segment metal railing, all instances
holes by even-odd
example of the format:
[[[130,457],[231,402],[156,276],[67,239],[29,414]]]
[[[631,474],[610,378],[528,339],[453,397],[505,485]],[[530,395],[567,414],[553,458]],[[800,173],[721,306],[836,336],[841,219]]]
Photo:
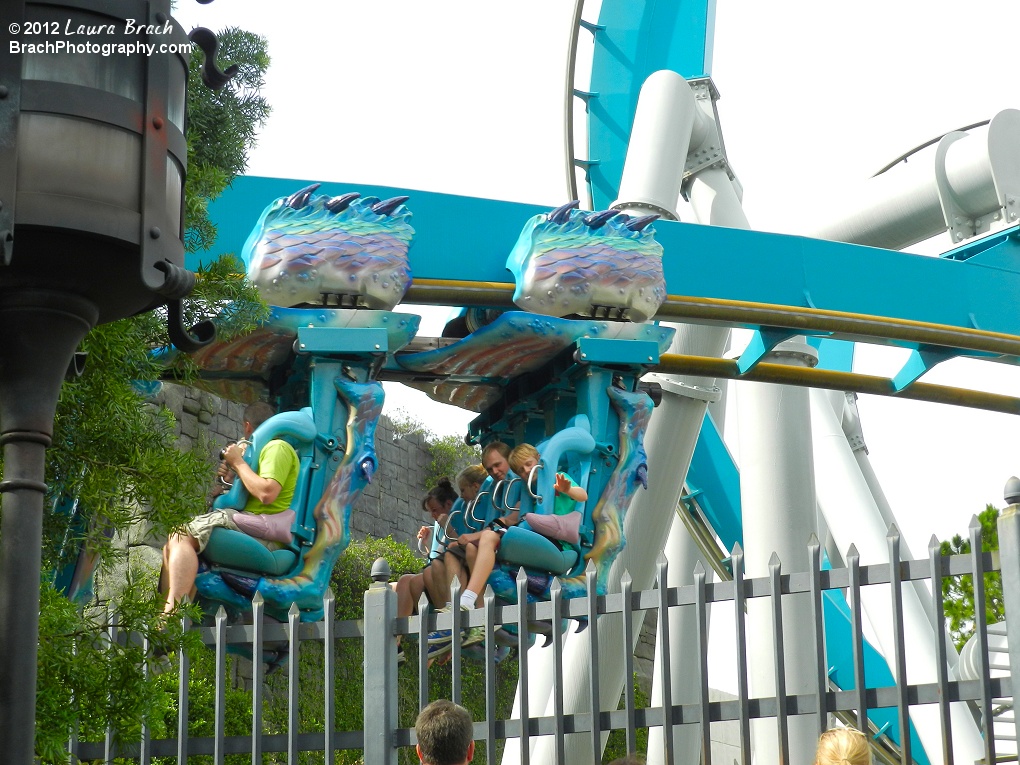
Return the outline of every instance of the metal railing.
[[[942,556],[934,539],[927,560],[899,560],[898,536],[890,530],[890,563],[862,565],[854,547],[846,553],[846,568],[821,570],[819,545],[814,539],[808,546],[812,571],[787,573],[774,557],[767,576],[747,578],[739,545],[731,553],[732,580],[711,582],[699,565],[692,584],[666,588],[667,562],[660,558],[657,589],[634,592],[625,574],[618,592],[596,595],[594,568],[587,572],[588,595],[568,600],[554,584],[551,600],[519,606],[498,604],[489,593],[479,609],[433,614],[423,601],[421,615],[397,620],[395,594],[388,585],[389,569],[377,563],[373,583],[364,596],[364,620],[335,621],[332,595],[326,597],[324,621],[303,624],[294,609],[287,624],[267,623],[257,597],[250,624],[229,625],[221,612],[212,627],[197,628],[203,641],[215,651],[215,715],[213,736],[188,736],[188,660],[181,654],[167,671],[178,671],[179,719],[176,737],[153,741],[145,730],[139,742],[115,746],[113,734],[97,742],[72,741],[71,754],[83,760],[124,758],[146,764],[155,756],[169,756],[184,764],[193,755],[210,755],[217,764],[228,754],[249,755],[252,762],[262,762],[263,753],[285,753],[287,762],[297,762],[300,752],[321,752],[322,761],[332,763],[340,750],[358,750],[371,765],[396,764],[398,749],[415,745],[414,728],[397,724],[398,635],[409,660],[418,666],[417,709],[435,695],[429,681],[428,658],[415,648],[427,644],[429,631],[481,626],[485,634],[485,711],[474,727],[487,761],[496,763],[500,740],[520,738],[521,761],[527,764],[530,741],[539,736],[553,737],[556,762],[563,762],[568,736],[585,736],[599,753],[604,732],[622,730],[631,749],[641,728],[661,728],[666,753],[671,752],[674,728],[700,725],[701,763],[712,765],[711,723],[737,722],[741,764],[750,765],[752,753],[751,720],[770,719],[775,723],[783,762],[789,762],[788,729],[792,717],[809,716],[818,732],[826,730],[832,713],[849,722],[865,719],[869,709],[895,708],[901,721],[900,731],[872,731],[877,741],[898,732],[899,746],[883,746],[881,761],[910,763],[913,759],[906,727],[907,711],[924,704],[936,708],[943,742],[952,738],[951,703],[967,702],[980,720],[994,720],[994,708],[1013,703],[1008,665],[1020,666],[1020,642],[990,672],[988,631],[980,619],[976,625],[978,679],[950,680],[946,630],[936,633],[937,681],[865,687],[861,593],[877,585],[887,587],[896,655],[885,657],[895,676],[904,677],[904,613],[901,596],[915,579],[933,582],[935,623],[945,625],[939,583],[946,576],[973,575],[976,613],[984,614],[984,573],[1001,570],[1008,621],[1020,618],[1020,521],[1011,505],[1000,517],[1001,554],[981,552],[980,526],[971,528],[972,555]],[[624,645],[634,645],[637,616],[646,611],[663,612],[686,608],[699,625],[690,666],[672,670],[697,673],[697,699],[673,701],[666,690],[662,705],[637,707],[632,687],[624,691],[622,708],[601,706],[599,672],[590,672],[587,709],[566,711],[563,696],[564,639],[572,619],[588,628],[572,638],[589,640],[593,668],[599,666],[599,635],[606,619],[621,621]],[[810,599],[812,624],[800,626],[810,633],[819,659],[812,689],[793,692],[786,689],[781,650],[775,696],[749,699],[746,618],[735,618],[739,693],[735,699],[709,700],[708,615],[714,604],[723,604],[740,617],[757,598],[768,604],[776,645],[782,646],[783,607],[790,596]],[[284,733],[269,733],[264,729],[264,665],[254,661],[251,679],[251,735],[225,735],[226,655],[229,647],[242,648],[258,657],[277,650],[288,673],[285,697],[276,700],[287,708]],[[851,617],[853,650],[852,687],[832,686],[824,654],[823,593],[834,590],[845,594]],[[336,645],[352,641],[364,652],[364,731],[336,729]],[[535,714],[528,707],[528,650],[537,630],[551,631],[554,680],[550,714]],[[496,667],[491,659],[498,642],[514,641],[521,688],[520,719],[498,719],[495,703]],[[456,640],[449,656],[449,697],[459,702],[463,689],[459,679],[468,659]],[[305,689],[309,674],[300,670],[299,657],[313,645],[322,653],[321,674]],[[315,694],[322,718],[311,727],[299,718],[299,705]],[[671,686],[669,650],[656,667],[665,690]],[[997,762],[995,736],[984,736],[983,763]],[[518,601],[527,602],[528,579],[523,574],[517,579]],[[633,658],[624,656],[626,677],[633,677]],[[952,747],[947,745],[944,762],[953,763]],[[112,640],[130,639],[114,633]]]

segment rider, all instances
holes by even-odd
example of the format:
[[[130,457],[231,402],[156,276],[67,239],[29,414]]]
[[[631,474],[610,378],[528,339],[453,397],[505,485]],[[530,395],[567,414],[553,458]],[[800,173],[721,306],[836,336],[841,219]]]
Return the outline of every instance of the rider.
[[[447,546],[447,558],[464,557],[470,572],[480,549],[484,548],[483,559],[491,551],[493,558],[500,539],[488,528],[481,531],[461,534]],[[499,441],[492,441],[482,449],[482,468],[494,481],[499,482],[505,479],[510,469],[507,459],[511,451],[508,445]],[[449,630],[442,630],[430,634],[430,655],[434,656],[449,650],[452,645]],[[471,645],[485,640],[481,627],[469,629],[462,641],[462,645]],[[469,595],[470,605],[465,608],[474,608],[477,595],[469,589],[470,585],[462,588],[461,607],[465,609],[464,601]],[[510,513],[497,521],[501,524],[512,525],[516,524],[518,519],[518,511],[515,507]],[[452,604],[448,604],[440,612],[450,612]]]
[[[414,614],[423,591],[432,603],[445,603],[449,592],[449,584],[454,576],[459,578],[463,587],[466,577],[458,560],[446,561],[443,555],[429,560],[422,572],[402,575],[393,587],[397,595],[397,618],[404,618]],[[449,514],[458,496],[448,478],[443,476],[428,493],[422,502],[423,508],[440,528],[449,528],[448,521]],[[417,535],[418,540],[430,544],[433,527],[423,525]]]
[[[457,540],[458,544],[469,543],[468,536],[477,537],[477,541],[466,548],[470,578],[466,589],[461,596],[460,608],[468,611],[475,608],[496,563],[496,554],[503,535],[509,526],[516,525],[520,514],[516,508],[512,513],[496,521],[488,528],[475,535],[463,535]],[[501,468],[504,464],[526,482],[532,470],[542,459],[536,448],[529,444],[519,444],[505,457],[497,450],[498,458],[489,449],[499,442],[492,442],[483,453],[483,464],[494,479],[498,471],[504,479],[507,471]],[[587,492],[564,473],[556,472],[553,514],[561,515],[575,511],[577,502],[587,501]],[[430,636],[430,642],[443,643],[452,641],[450,630],[442,630]],[[473,637],[471,629],[468,634]]]
[[[299,469],[299,459],[293,447],[283,440],[273,439],[260,449],[257,474],[243,458],[244,448],[236,443],[228,445],[222,453],[221,475],[228,470],[241,480],[249,495],[244,511],[257,514],[275,514],[288,509],[295,491]],[[229,509],[216,509],[195,518],[178,531],[171,533],[163,550],[163,567],[160,578],[160,590],[166,597],[164,612],[168,614],[185,595],[194,598],[196,593],[195,582],[198,570],[198,556],[204,549],[214,528],[238,529],[232,518],[236,510]],[[243,418],[244,439],[249,439],[257,428],[276,413],[271,406],[263,402],[257,402],[245,408]],[[268,548],[277,544],[261,540]]]

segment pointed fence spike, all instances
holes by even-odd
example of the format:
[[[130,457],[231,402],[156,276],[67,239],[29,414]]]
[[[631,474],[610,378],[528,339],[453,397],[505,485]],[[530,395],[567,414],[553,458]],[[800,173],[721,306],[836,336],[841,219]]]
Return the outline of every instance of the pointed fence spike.
[[[216,615],[216,620],[224,619],[227,617],[227,613],[223,605],[220,605],[217,610]]]
[[[427,594],[423,592],[418,601],[419,613],[421,613],[429,607],[429,600]]]
[[[706,574],[706,570],[701,560],[697,560],[693,570],[694,576],[702,576]]]
[[[731,553],[731,557],[742,556],[743,552],[742,548],[739,542],[735,542],[732,549]]]
[[[847,559],[854,558],[859,558],[860,556],[855,544],[851,543],[850,547],[848,548],[846,557]]]
[[[809,548],[821,546],[819,540],[816,534],[813,531],[809,537],[808,544]]]
[[[324,607],[331,603],[335,603],[335,595],[333,590],[330,586],[326,591],[323,597],[323,601]]]
[[[663,551],[660,551],[656,558],[656,566],[668,565],[668,560]]]
[[[781,561],[777,553],[774,550],[769,559],[768,565],[771,569],[771,567],[777,567],[781,566]]]
[[[632,578],[628,570],[624,570],[624,571],[621,577],[621,584],[632,584]]]
[[[297,603],[292,603],[288,611],[288,616],[295,616],[300,614],[300,610],[296,604]]]
[[[928,544],[928,548],[929,552],[935,549],[941,549],[941,543],[935,534],[932,534]]]
[[[887,535],[887,539],[891,540],[900,537],[900,532],[896,523],[891,523],[888,530]]]
[[[559,595],[562,589],[559,577],[554,577],[551,585],[550,586],[550,594],[554,596]]]
[[[260,592],[256,591],[252,599],[252,604],[260,604],[264,603],[264,599]]]
[[[523,566],[519,568],[516,578],[517,583],[527,582],[527,575],[525,571]]]
[[[589,559],[585,569],[586,573],[589,572],[593,572],[597,571],[596,565],[592,559]]]
[[[971,520],[968,525],[968,530],[981,529],[981,524],[979,519],[977,515],[972,515]]]

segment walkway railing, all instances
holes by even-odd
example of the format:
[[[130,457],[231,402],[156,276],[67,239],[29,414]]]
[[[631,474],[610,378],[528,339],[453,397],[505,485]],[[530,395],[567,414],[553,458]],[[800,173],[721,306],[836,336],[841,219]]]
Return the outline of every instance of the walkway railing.
[[[112,734],[100,742],[72,741],[71,753],[83,760],[125,758],[147,764],[154,756],[169,756],[184,764],[192,755],[211,755],[218,764],[229,754],[243,754],[260,763],[264,753],[286,753],[287,762],[297,762],[300,752],[322,752],[321,760],[331,764],[342,750],[360,750],[367,764],[397,763],[398,749],[415,745],[414,728],[397,724],[398,635],[409,661],[419,666],[417,708],[434,698],[425,657],[417,651],[432,630],[483,626],[487,653],[484,716],[476,715],[475,734],[488,763],[497,762],[500,741],[519,737],[522,762],[528,762],[529,742],[537,736],[553,736],[555,761],[563,762],[567,736],[585,736],[598,753],[603,732],[622,729],[631,747],[640,728],[661,728],[666,754],[671,753],[673,728],[688,726],[701,738],[701,762],[711,764],[711,723],[737,722],[741,764],[751,765],[751,719],[774,720],[783,761],[789,761],[788,728],[792,716],[809,716],[820,733],[829,725],[831,713],[851,722],[864,719],[869,709],[894,708],[904,722],[909,710],[925,704],[937,709],[942,742],[952,740],[951,702],[967,702],[978,720],[993,720],[993,699],[998,707],[1013,696],[1004,658],[989,672],[988,632],[982,620],[976,621],[978,680],[950,680],[946,630],[936,630],[937,681],[864,688],[862,593],[873,587],[887,588],[896,656],[886,658],[894,674],[905,672],[902,593],[916,580],[929,580],[934,592],[933,620],[944,626],[940,582],[946,576],[973,575],[976,613],[984,614],[984,573],[1002,570],[1008,623],[1020,618],[1020,521],[1011,505],[999,518],[1001,554],[981,552],[980,525],[971,528],[972,555],[943,557],[934,539],[927,560],[898,561],[895,528],[890,531],[891,563],[861,565],[855,549],[848,550],[846,568],[786,573],[774,558],[767,577],[745,578],[740,547],[731,554],[732,581],[711,582],[699,566],[690,585],[633,592],[625,575],[620,592],[595,596],[593,571],[588,573],[589,595],[566,601],[555,587],[551,602],[499,606],[490,595],[475,611],[423,615],[397,620],[395,594],[386,584],[390,571],[378,560],[361,621],[336,621],[332,598],[327,596],[325,621],[301,624],[296,609],[287,624],[268,624],[256,599],[251,625],[228,625],[222,612],[213,626],[198,629],[202,639],[215,653],[215,707],[214,736],[188,736],[188,660],[180,655],[168,671],[178,671],[180,716],[176,737],[152,741],[144,730],[139,742],[115,746]],[[825,591],[838,591],[849,605],[853,650],[852,682],[841,688],[831,685],[828,662],[818,660],[813,689],[787,693],[781,660],[775,697],[748,699],[745,618],[735,619],[737,653],[734,659],[741,692],[730,701],[709,699],[708,616],[714,605],[743,616],[747,602],[765,598],[772,616],[773,635],[781,635],[785,602],[791,597],[808,598],[812,605],[812,624],[800,626],[811,634],[819,657],[824,649],[822,602]],[[637,707],[633,692],[625,692],[621,709],[601,707],[598,671],[591,672],[587,709],[568,714],[563,705],[563,634],[587,622],[587,628],[571,640],[591,640],[592,666],[598,668],[598,637],[607,619],[622,621],[625,645],[633,645],[643,612],[663,612],[686,608],[699,624],[690,666],[671,670],[697,673],[697,698],[676,702],[665,693],[664,705]],[[498,719],[495,706],[496,668],[491,658],[498,640],[515,642],[519,676],[527,683],[529,651],[525,650],[542,626],[552,631],[554,681],[550,715],[536,715],[527,706],[527,688],[522,689],[521,719]],[[279,656],[288,677],[286,695],[275,702],[286,706],[286,733],[270,735],[264,732],[264,663],[252,664],[250,736],[226,736],[227,647],[243,648],[255,656]],[[355,645],[364,652],[364,730],[336,730],[337,645]],[[905,722],[900,731],[873,731],[876,745],[885,742],[883,761],[912,761],[910,746],[892,746],[890,737],[904,743]],[[462,694],[461,673],[468,660],[456,641],[449,657],[449,696],[458,702]],[[300,670],[299,658],[313,647],[322,660],[318,677]],[[983,763],[999,762],[993,736],[984,736]],[[316,723],[300,720],[298,708],[316,698]],[[664,690],[671,686],[669,658],[656,664]],[[1020,640],[1013,640],[1008,663],[1020,667]],[[527,601],[527,577],[518,578],[518,597]],[[820,562],[819,545],[813,540],[809,548],[812,561]],[[661,559],[657,579],[665,583],[667,564]],[[944,762],[954,762],[950,745]],[[633,677],[633,664],[626,666],[626,677]]]

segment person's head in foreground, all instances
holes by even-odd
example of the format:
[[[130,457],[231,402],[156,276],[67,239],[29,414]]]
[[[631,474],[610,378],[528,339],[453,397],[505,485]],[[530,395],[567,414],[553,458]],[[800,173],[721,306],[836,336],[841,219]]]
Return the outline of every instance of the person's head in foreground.
[[[448,700],[438,700],[431,703],[422,710],[416,721],[417,751],[420,761],[425,765],[464,765],[473,759],[474,749],[472,717],[466,709]]]
[[[499,441],[494,441],[486,445],[482,450],[482,458],[481,463],[488,474],[496,481],[500,481],[504,479],[509,471],[509,466],[506,459],[510,453],[511,449],[507,444]]]
[[[828,729],[819,737],[815,760],[815,765],[871,765],[872,760],[867,738],[862,732],[850,727]]]
[[[534,446],[526,443],[522,443],[514,448],[511,452],[508,458],[508,463],[512,471],[520,477],[527,480],[533,468],[539,464],[541,460],[540,454]]]

